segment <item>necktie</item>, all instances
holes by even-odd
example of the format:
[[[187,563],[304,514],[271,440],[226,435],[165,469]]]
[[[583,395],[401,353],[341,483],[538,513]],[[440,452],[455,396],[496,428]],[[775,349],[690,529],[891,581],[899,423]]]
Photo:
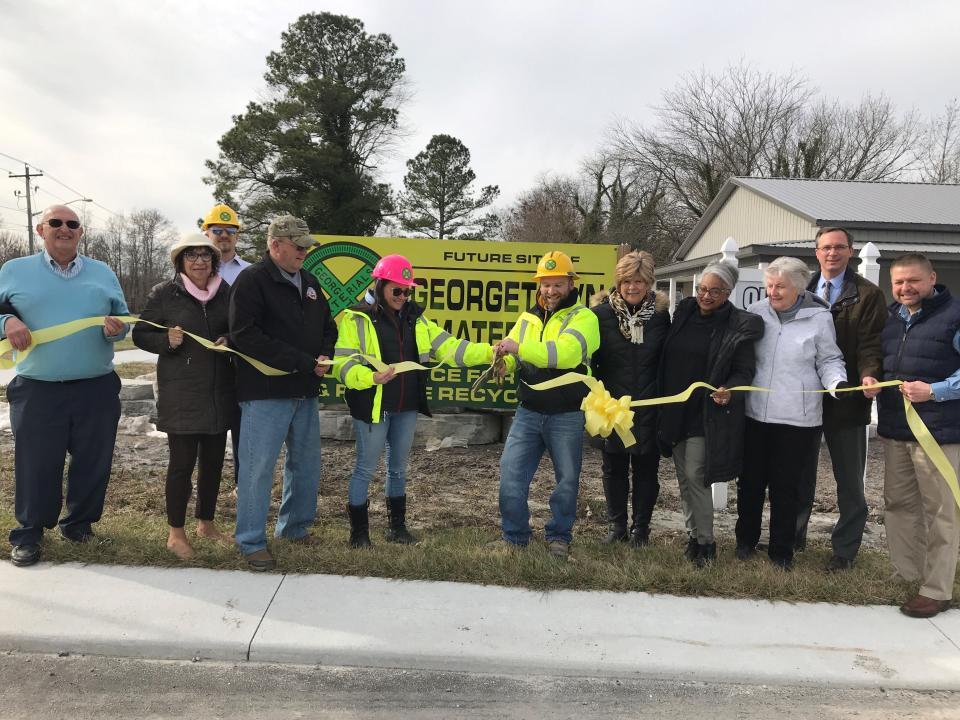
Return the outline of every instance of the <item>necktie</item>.
[[[824,283],[824,284],[821,290],[820,296],[830,305],[830,299],[831,283],[828,281]]]

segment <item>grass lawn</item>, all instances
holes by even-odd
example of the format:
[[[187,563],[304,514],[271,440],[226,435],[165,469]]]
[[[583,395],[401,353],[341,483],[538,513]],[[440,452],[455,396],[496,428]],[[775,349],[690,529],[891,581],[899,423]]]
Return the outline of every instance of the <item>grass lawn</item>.
[[[115,371],[119,377],[126,379],[138,377],[147,374],[155,372],[157,364],[148,362],[132,362],[130,363],[123,363],[115,366]]]
[[[347,547],[349,528],[342,505],[339,489],[329,487],[321,493],[321,510],[314,531],[320,543],[311,548],[272,539],[270,543],[281,571],[427,580],[443,580],[547,590],[564,589],[653,592],[689,596],[711,596],[798,601],[820,601],[850,604],[900,604],[914,587],[891,578],[892,569],[884,553],[864,548],[853,571],[833,576],[822,572],[830,550],[821,544],[797,555],[795,571],[787,573],[774,569],[762,555],[744,563],[734,560],[732,541],[721,542],[718,562],[700,571],[682,558],[682,538],[668,533],[655,533],[655,542],[643,549],[601,544],[605,528],[596,518],[578,520],[572,562],[562,563],[549,556],[542,542],[534,542],[527,550],[495,551],[484,546],[497,537],[494,517],[488,526],[413,530],[422,540],[416,547],[387,544],[382,537],[382,519],[372,523],[373,549],[358,551]],[[163,467],[147,462],[140,471],[118,468],[112,477],[105,514],[96,531],[114,541],[106,546],[77,546],[60,540],[54,531],[47,534],[44,541],[44,558],[51,561],[181,567],[185,565],[164,548],[167,531],[164,514]],[[246,569],[237,551],[207,541],[193,540],[197,553],[190,566],[220,569]],[[12,457],[6,451],[0,459],[0,528],[14,527]],[[217,517],[225,529],[232,529],[236,503],[226,487],[222,488]],[[280,500],[275,492],[273,514]],[[188,532],[192,532],[193,521],[188,519]]]
[[[129,334],[122,340],[114,343],[114,348],[115,352],[120,351],[132,350],[136,348]]]

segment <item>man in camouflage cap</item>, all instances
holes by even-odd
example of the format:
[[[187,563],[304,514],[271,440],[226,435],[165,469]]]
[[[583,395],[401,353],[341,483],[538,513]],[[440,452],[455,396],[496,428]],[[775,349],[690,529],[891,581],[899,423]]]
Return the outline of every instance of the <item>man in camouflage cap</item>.
[[[276,567],[267,546],[266,527],[275,467],[282,445],[287,447],[282,499],[274,535],[292,542],[311,542],[308,532],[316,513],[321,460],[318,395],[321,378],[330,367],[322,362],[332,358],[338,330],[316,277],[301,269],[308,249],[315,243],[304,220],[288,215],[275,219],[268,228],[267,256],[238,275],[230,299],[230,346],[288,375],[268,376],[242,360],[237,367],[237,396],[242,409],[236,540],[251,569],[262,571]]]

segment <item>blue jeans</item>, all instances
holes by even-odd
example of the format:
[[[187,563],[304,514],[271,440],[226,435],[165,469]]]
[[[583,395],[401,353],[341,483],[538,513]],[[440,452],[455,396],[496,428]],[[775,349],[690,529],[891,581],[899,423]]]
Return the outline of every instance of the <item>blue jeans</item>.
[[[363,505],[367,501],[369,483],[374,474],[383,451],[387,449],[386,466],[385,497],[396,497],[405,495],[405,487],[409,454],[413,441],[417,418],[417,410],[391,413],[384,412],[381,421],[375,424],[353,419],[356,442],[356,463],[349,483],[348,500],[350,505]]]
[[[287,453],[285,462],[282,498],[274,536],[295,539],[305,536],[316,515],[321,463],[318,398],[306,398],[241,401],[242,415],[240,441],[240,468],[235,538],[242,553],[247,555],[266,548],[266,523],[270,504],[274,470],[282,445],[286,444]]]
[[[529,523],[529,510],[528,503],[529,487],[545,450],[549,452],[554,465],[556,484],[549,502],[553,517],[545,525],[546,541],[560,540],[569,543],[572,538],[572,529],[576,515],[577,498],[582,459],[582,442],[584,430],[584,414],[580,411],[551,414],[543,414],[520,407],[516,412],[501,458],[499,500],[503,539],[518,545],[527,545],[532,533]]]

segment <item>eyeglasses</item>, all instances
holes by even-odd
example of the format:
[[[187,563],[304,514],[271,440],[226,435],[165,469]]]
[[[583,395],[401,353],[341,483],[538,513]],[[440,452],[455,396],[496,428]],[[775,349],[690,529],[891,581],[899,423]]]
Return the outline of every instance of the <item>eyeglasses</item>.
[[[213,257],[212,253],[204,251],[186,251],[184,254],[185,259],[192,262],[211,262]]]
[[[408,298],[412,295],[414,289],[407,287],[396,287],[392,289],[392,293],[393,297],[397,298],[401,296]]]
[[[695,287],[695,291],[698,296],[707,295],[713,299],[719,299],[729,292],[728,290],[721,288],[707,288],[699,285]]]
[[[210,228],[211,232],[216,236],[220,236],[224,234],[232,237],[238,233],[238,230],[235,228]]]
[[[81,223],[76,220],[63,220],[54,218],[46,221],[46,224],[53,228],[60,228],[64,223],[70,230],[76,230],[81,227]]]
[[[850,249],[850,245],[829,245],[817,248],[817,251],[821,251],[825,253],[836,252],[840,252],[845,251]]]

